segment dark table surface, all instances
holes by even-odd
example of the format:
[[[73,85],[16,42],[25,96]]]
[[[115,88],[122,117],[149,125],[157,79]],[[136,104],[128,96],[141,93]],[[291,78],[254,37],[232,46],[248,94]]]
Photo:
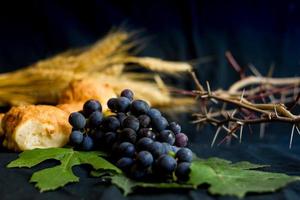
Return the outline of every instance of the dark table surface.
[[[230,50],[242,66],[252,63],[265,75],[271,65],[275,65],[274,76],[278,77],[299,75],[300,40],[299,36],[300,30],[299,18],[300,14],[299,2],[293,1],[239,1],[235,0],[224,3],[215,0],[205,1],[188,0],[179,2],[171,1],[121,1],[95,0],[88,1],[1,1],[0,10],[0,72],[6,72],[23,67],[38,60],[55,54],[69,48],[90,44],[100,38],[113,26],[124,25],[129,30],[143,30],[142,35],[147,43],[146,47],[140,52],[140,56],[152,56],[172,60],[189,60],[200,59],[195,69],[201,81],[209,80],[213,89],[220,87],[227,88],[232,82],[237,80],[238,76],[227,63],[224,55],[225,51]],[[28,181],[31,175],[35,170],[57,164],[49,161],[31,169],[6,169],[6,164],[17,157],[16,153],[1,150],[0,157],[0,199],[127,199],[235,199],[231,197],[210,196],[205,188],[200,188],[196,190],[141,190],[136,193],[125,198],[115,186],[101,184],[98,179],[89,177],[88,173],[90,168],[86,166],[79,166],[74,168],[75,173],[80,177],[80,184],[70,184],[63,188],[53,192],[40,193]],[[207,157],[216,156],[236,162],[245,160],[256,163],[272,165],[267,171],[281,172],[293,175],[300,175],[300,136],[295,134],[293,149],[288,148],[291,126],[280,124],[268,126],[265,137],[259,140],[259,130],[254,127],[253,134],[245,132],[242,144],[235,141],[229,146],[223,145],[210,149],[214,131],[207,127],[199,131],[189,123],[191,114],[178,114],[179,120],[183,125],[183,130],[189,135],[191,143],[190,147],[201,157]],[[259,194],[249,194],[245,199],[261,200],[270,199],[300,199],[300,183],[293,183],[275,193]],[[166,80],[186,89],[193,89],[193,84],[187,79],[179,80],[174,77]],[[206,58],[210,62],[203,62]]]
[[[80,182],[68,185],[56,191],[41,193],[31,184],[27,182],[34,171],[48,167],[53,166],[58,163],[51,161],[47,161],[37,166],[30,169],[24,168],[8,169],[4,166],[12,160],[16,159],[18,154],[4,151],[0,155],[0,195],[1,199],[82,199],[175,199],[173,198],[183,199],[238,199],[233,197],[222,197],[209,195],[205,187],[194,190],[168,190],[146,189],[139,190],[133,194],[125,198],[117,187],[103,183],[99,179],[88,176],[91,169],[88,165],[74,167],[75,174],[80,177]],[[295,145],[300,141],[300,137],[295,137],[295,144],[289,151],[288,143],[290,127],[284,127],[277,136],[274,130],[278,129],[277,124],[267,129],[266,135],[263,139],[259,139],[259,135],[255,133],[256,129],[254,126],[254,133],[245,133],[244,140],[241,145],[234,141],[230,146],[222,145],[211,148],[210,143],[213,137],[212,130],[206,128],[200,131],[196,131],[195,128],[187,123],[183,123],[183,129],[189,134],[192,141],[190,145],[191,149],[200,157],[207,158],[212,156],[227,159],[236,162],[245,160],[255,163],[271,165],[264,170],[268,171],[285,173],[291,175],[300,175],[300,159],[299,155],[300,151],[299,145]],[[256,194],[248,194],[245,199],[262,200],[287,199],[296,200],[300,195],[300,182],[296,182],[288,185],[288,186],[274,193]],[[222,139],[221,136],[218,141]],[[282,128],[282,125],[278,125]]]

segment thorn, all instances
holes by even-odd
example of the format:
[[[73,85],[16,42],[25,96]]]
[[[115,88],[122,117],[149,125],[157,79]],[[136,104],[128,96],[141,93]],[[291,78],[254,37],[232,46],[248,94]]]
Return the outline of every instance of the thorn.
[[[221,110],[221,112],[225,110],[227,106],[227,103],[223,103]]]
[[[243,124],[244,126],[244,123],[240,121],[237,121],[236,123],[242,126]]]
[[[211,142],[211,147],[213,147],[217,138],[218,135],[221,129],[221,127],[218,127],[218,128],[214,136],[212,143]]]
[[[192,124],[200,123],[207,120],[206,118],[202,118],[195,120],[191,121]]]
[[[218,126],[218,123],[216,122],[209,122],[214,126]]]
[[[226,113],[226,117],[229,118],[230,118],[231,114],[229,111],[224,112]]]
[[[219,103],[216,99],[212,98],[211,97],[211,101],[215,104],[218,104]]]
[[[248,65],[251,71],[254,75],[258,77],[262,77],[262,75],[253,64],[249,63],[251,64]]]
[[[231,113],[230,118],[233,118],[237,111],[237,109],[236,109]]]
[[[204,108],[205,115],[207,116],[208,115],[208,111],[206,105]]]
[[[290,137],[289,149],[291,149],[292,145],[293,138],[295,127],[295,123],[292,128],[292,129]]]
[[[221,125],[223,126],[221,127],[229,133],[232,131],[229,129],[224,125]]]
[[[239,139],[239,143],[243,142],[242,141],[243,129],[243,125],[240,126],[240,131],[239,136],[240,134]]]
[[[242,101],[244,96],[245,90],[245,88],[244,88],[241,95],[240,100],[241,103]]]
[[[210,94],[211,96],[211,90],[210,85],[208,81],[206,81],[207,88],[209,96]]]
[[[213,109],[211,106],[208,111],[208,114],[206,115],[210,115]]]
[[[190,72],[195,83],[197,88],[198,88],[199,91],[204,91],[204,89],[202,85],[200,83],[196,76],[195,72],[193,71],[191,72]]]
[[[239,73],[241,79],[245,78],[245,75],[244,70],[237,62],[233,56],[230,51],[226,51],[225,53],[225,57],[226,57],[229,63],[234,69],[237,73]]]
[[[235,133],[231,133],[231,135],[237,139],[239,138]]]
[[[266,124],[265,123],[261,123],[260,126],[260,130],[259,137],[262,139],[263,138],[265,134],[265,130]]]
[[[268,77],[272,77],[273,76],[274,68],[275,70],[275,65],[276,64],[272,63],[268,71],[267,76]]]
[[[297,131],[300,136],[300,131],[298,127],[298,126],[295,125]]]

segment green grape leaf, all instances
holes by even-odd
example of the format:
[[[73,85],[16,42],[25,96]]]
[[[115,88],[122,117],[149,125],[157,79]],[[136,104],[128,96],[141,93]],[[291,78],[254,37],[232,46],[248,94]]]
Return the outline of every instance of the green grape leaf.
[[[300,180],[300,177],[290,176],[285,174],[260,171],[253,169],[256,169],[269,166],[267,165],[263,165],[253,164],[245,161],[236,163],[232,163],[229,161],[217,158],[203,159],[196,158],[192,163],[190,177],[186,183],[149,183],[134,181],[121,174],[112,175],[110,178],[112,183],[121,189],[125,196],[133,192],[135,188],[171,188],[183,189],[184,188],[196,188],[204,184],[209,185],[208,190],[211,194],[220,195],[229,195],[236,196],[240,198],[244,197],[246,193],[251,192],[257,193],[266,192],[272,192],[283,187],[289,183],[295,181]]]
[[[9,163],[7,167],[32,167],[46,160],[53,159],[60,161],[60,165],[38,171],[32,175],[30,182],[35,182],[40,191],[44,191],[53,190],[72,182],[78,182],[79,178],[73,174],[72,167],[76,165],[85,164],[89,164],[95,169],[91,173],[92,176],[105,178],[111,180],[111,183],[122,189],[125,195],[132,193],[137,188],[152,188],[169,189],[173,188],[182,189],[187,188],[192,189],[202,185],[208,185],[208,190],[211,194],[222,195],[229,195],[236,196],[240,198],[244,197],[249,192],[259,193],[266,192],[272,192],[283,187],[289,183],[295,181],[300,180],[300,177],[290,176],[280,173],[274,173],[256,170],[259,168],[266,167],[268,165],[259,165],[250,163],[245,161],[236,163],[217,158],[202,159],[195,157],[191,165],[191,171],[189,180],[184,183],[170,182],[166,183],[162,182],[158,183],[142,182],[133,180],[125,176],[119,169],[104,158],[106,154],[102,152],[85,152],[75,151],[69,148],[51,148],[49,149],[37,149],[25,151],[19,155],[19,158]]]
[[[194,161],[191,166],[191,171],[190,178],[188,184],[192,185],[197,186],[204,184],[209,184],[208,190],[211,194],[224,195],[229,195],[236,196],[240,198],[244,197],[246,193],[251,192],[259,193],[266,192],[272,192],[278,189],[283,187],[289,183],[295,181],[300,180],[300,177],[293,176],[289,176],[285,174],[279,173],[274,173],[255,170],[255,169],[267,166],[261,165],[252,164],[248,162],[240,162],[233,164],[228,161],[216,158],[211,158],[206,160],[202,159],[198,159]]]
[[[78,182],[79,178],[73,174],[72,167],[78,165],[84,164],[88,164],[92,166],[95,170],[106,170],[113,171],[116,173],[121,173],[120,169],[119,169],[105,159],[100,156],[105,156],[105,154],[97,151],[85,152],[75,151],[69,148],[51,148],[47,149],[37,149],[25,151],[20,154],[18,159],[11,162],[7,165],[8,168],[19,167],[32,167],[46,160],[50,159],[54,159],[60,161],[60,165],[35,172],[31,177],[30,182],[34,182],[37,184],[35,186],[39,188],[41,192],[50,190],[54,190],[67,184],[73,182]]]
[[[124,195],[126,196],[134,191],[135,188],[158,188],[162,189],[183,188],[193,188],[193,185],[174,183],[176,182],[170,183],[158,183],[142,182],[136,181],[129,178],[124,175],[120,174],[117,174],[110,177],[112,183],[114,184],[122,190]]]

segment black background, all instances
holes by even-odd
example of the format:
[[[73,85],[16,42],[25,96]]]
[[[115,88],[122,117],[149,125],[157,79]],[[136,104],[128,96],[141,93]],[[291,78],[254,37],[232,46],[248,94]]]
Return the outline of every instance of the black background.
[[[121,25],[129,30],[141,30],[146,46],[139,55],[158,57],[169,60],[204,60],[209,57],[209,61],[196,65],[195,69],[201,81],[209,80],[213,89],[220,87],[227,88],[231,83],[239,78],[227,62],[224,55],[225,51],[230,50],[238,61],[240,65],[245,66],[252,62],[261,73],[266,74],[271,65],[275,66],[274,76],[281,77],[299,75],[300,43],[300,6],[298,1],[204,1],[190,0],[177,2],[173,1],[102,1],[98,1],[9,1],[0,3],[0,72],[11,71],[28,65],[40,59],[45,58],[70,48],[88,45],[105,35],[113,26],[117,27]],[[190,124],[188,115],[177,116],[177,120],[183,121],[183,128],[190,138],[191,142],[191,148],[201,157],[217,156],[234,161],[240,161],[245,160],[257,163],[272,165],[266,170],[286,173],[292,175],[299,175],[300,163],[299,135],[295,135],[293,148],[289,151],[288,147],[291,125],[276,125],[268,126],[266,136],[259,140],[258,129],[254,126],[254,132],[245,134],[243,144],[234,143],[230,146],[223,145],[213,148],[209,148],[213,135],[213,130],[208,127],[198,131]],[[125,199],[116,187],[102,184],[98,180],[88,176],[89,166],[74,167],[75,172],[80,178],[80,184],[71,184],[54,192],[49,192],[41,194],[27,181],[34,170],[56,164],[49,162],[44,163],[32,169],[6,169],[5,164],[17,157],[17,153],[7,152],[3,150],[0,154],[0,199]],[[201,188],[195,191],[173,191],[143,190],[127,197],[129,199],[235,199],[230,197],[221,197],[208,195],[205,188]],[[300,199],[300,183],[294,183],[273,194],[249,194],[245,199]],[[181,81],[181,87],[190,88],[194,87],[189,80]]]

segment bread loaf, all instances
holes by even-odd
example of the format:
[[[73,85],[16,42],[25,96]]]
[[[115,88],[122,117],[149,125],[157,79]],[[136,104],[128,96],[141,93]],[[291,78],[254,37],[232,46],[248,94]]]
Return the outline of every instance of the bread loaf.
[[[108,109],[106,104],[109,99],[117,96],[113,89],[109,84],[105,84],[98,80],[94,78],[89,78],[91,79],[85,79],[72,81],[69,86],[63,91],[59,100],[60,105],[61,104],[73,104],[76,102],[84,102],[90,99],[94,99],[99,101],[102,105],[104,110]]]
[[[12,107],[5,115],[2,120],[2,126],[5,138],[4,137],[3,146],[9,149],[16,151],[20,151],[38,148],[63,147],[68,141],[70,132],[71,132],[71,127],[68,122],[68,113],[54,106],[42,105],[27,105],[25,106]]]

